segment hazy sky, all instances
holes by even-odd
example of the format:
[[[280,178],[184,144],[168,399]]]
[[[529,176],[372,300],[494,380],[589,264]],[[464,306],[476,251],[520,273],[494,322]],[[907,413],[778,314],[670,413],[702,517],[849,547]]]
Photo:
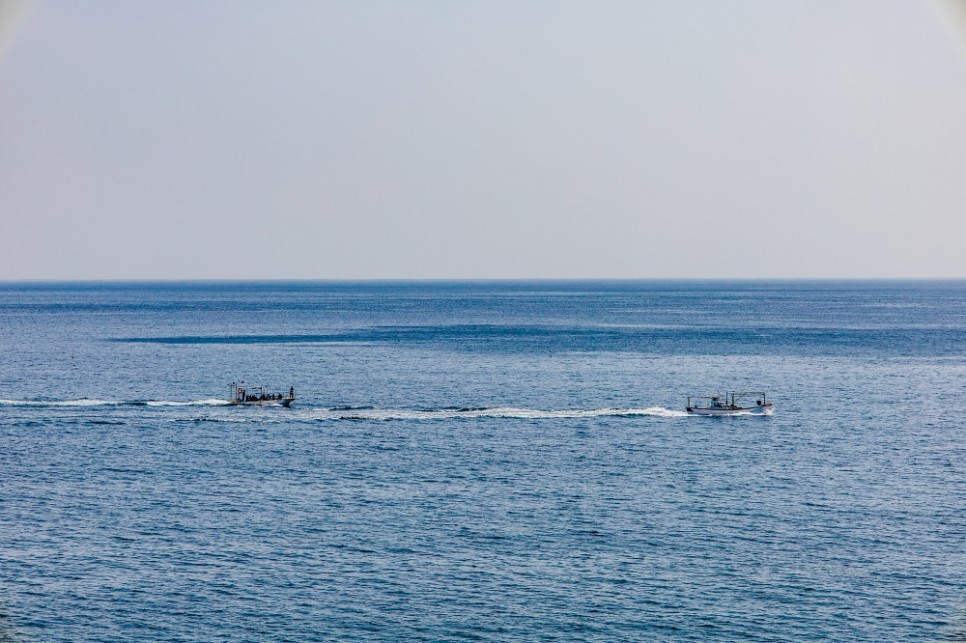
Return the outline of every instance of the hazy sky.
[[[133,2],[59,0],[33,3],[0,52],[0,279],[177,278],[363,278],[966,277],[966,63],[934,5],[907,0],[464,1],[416,0]]]

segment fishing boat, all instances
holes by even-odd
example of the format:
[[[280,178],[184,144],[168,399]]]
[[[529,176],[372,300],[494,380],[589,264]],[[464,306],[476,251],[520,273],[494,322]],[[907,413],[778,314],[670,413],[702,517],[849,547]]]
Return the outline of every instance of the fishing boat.
[[[686,411],[690,414],[698,415],[721,416],[748,414],[764,415],[772,413],[773,403],[767,401],[765,392],[729,392],[729,393],[706,396],[688,396]],[[755,399],[754,405],[744,402],[751,399]]]
[[[230,386],[229,405],[236,405],[259,406],[278,406],[289,407],[295,399],[294,387],[290,387],[288,394],[268,392],[265,387],[259,386],[253,386],[249,387],[243,386],[245,382],[237,383],[233,382]]]

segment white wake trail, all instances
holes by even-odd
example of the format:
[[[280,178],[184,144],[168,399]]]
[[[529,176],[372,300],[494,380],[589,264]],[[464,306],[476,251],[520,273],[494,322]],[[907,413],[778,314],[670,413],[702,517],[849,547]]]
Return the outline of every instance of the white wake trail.
[[[97,399],[85,399],[54,401],[22,400],[18,400],[0,399],[0,406],[33,407],[87,407],[110,406],[119,406],[125,404],[122,402]]]
[[[227,400],[215,399],[210,399],[191,401],[157,401],[153,400],[141,401],[124,401],[82,398],[71,400],[24,400],[0,399],[0,406],[24,407],[63,408],[119,407],[188,407],[211,406],[226,406],[230,404]]]
[[[656,406],[647,408],[612,408],[547,410],[510,407],[502,407],[471,409],[440,409],[418,410],[392,409],[313,409],[300,412],[300,416],[307,419],[326,420],[417,420],[424,421],[458,419],[493,418],[532,420],[549,419],[577,419],[581,418],[646,416],[657,417],[685,417],[688,413]]]
[[[228,406],[230,402],[226,400],[216,399],[207,399],[205,400],[201,400],[184,402],[172,401],[147,401],[145,404],[150,407],[180,407],[203,406]]]

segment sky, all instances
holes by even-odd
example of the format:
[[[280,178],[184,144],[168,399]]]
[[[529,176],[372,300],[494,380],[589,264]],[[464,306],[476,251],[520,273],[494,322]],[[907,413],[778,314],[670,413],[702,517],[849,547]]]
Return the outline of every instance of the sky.
[[[227,0],[143,2],[124,0],[0,0],[0,280],[71,279],[966,278],[966,48],[939,4],[906,0],[585,0],[304,0]]]

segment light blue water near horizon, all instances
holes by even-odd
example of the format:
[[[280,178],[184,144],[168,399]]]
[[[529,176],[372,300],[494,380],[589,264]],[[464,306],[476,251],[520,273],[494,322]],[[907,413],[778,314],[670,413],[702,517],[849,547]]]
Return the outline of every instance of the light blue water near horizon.
[[[966,282],[673,282],[389,282],[5,283],[0,293],[0,641],[231,640],[902,640],[966,640]],[[777,409],[770,417],[701,418],[682,413],[686,394],[728,389],[767,390]],[[233,380],[297,391],[294,408],[235,408],[223,404]]]

